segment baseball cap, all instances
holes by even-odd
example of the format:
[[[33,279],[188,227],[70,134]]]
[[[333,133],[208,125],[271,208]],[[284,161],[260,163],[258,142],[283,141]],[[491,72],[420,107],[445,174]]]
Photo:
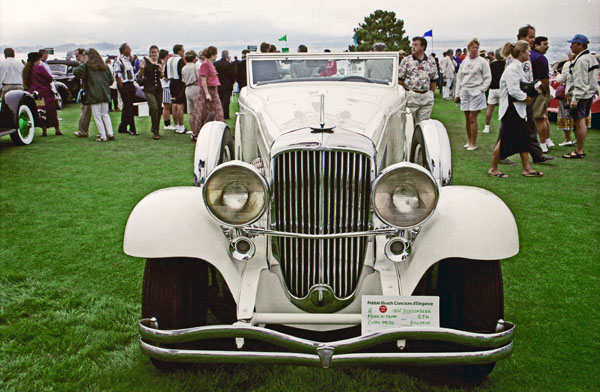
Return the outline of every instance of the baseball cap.
[[[589,42],[588,38],[585,35],[581,34],[577,34],[570,40],[566,42],[573,43],[588,44]]]
[[[402,50],[400,50],[397,52],[401,55],[406,55],[407,53],[407,52],[401,49]]]

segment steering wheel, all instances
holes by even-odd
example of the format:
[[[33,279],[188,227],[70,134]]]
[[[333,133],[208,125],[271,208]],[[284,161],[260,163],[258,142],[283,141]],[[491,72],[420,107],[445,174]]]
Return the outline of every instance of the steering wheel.
[[[362,82],[373,83],[373,81],[367,78],[361,76],[355,75],[351,75],[353,76],[347,76],[340,79],[338,80],[343,81],[355,81]]]

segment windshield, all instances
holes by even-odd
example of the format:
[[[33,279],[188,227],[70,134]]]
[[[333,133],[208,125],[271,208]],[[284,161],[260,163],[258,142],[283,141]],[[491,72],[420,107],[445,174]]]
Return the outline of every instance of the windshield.
[[[49,64],[50,68],[53,73],[62,73],[66,74],[67,72],[67,66],[63,64]]]
[[[375,83],[389,85],[393,84],[394,58],[380,58],[358,59],[354,58],[302,59],[297,58],[275,59],[256,59],[251,60],[252,83],[259,86],[267,84],[308,81],[333,81]]]

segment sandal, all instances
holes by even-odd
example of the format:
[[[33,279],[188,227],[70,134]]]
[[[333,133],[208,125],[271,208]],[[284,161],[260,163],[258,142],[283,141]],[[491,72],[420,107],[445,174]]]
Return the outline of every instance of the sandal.
[[[107,140],[108,139],[104,139],[100,137],[97,137],[95,140],[95,141],[100,142],[106,142]]]
[[[161,138],[160,135],[153,135],[153,139],[155,140],[159,140]]]
[[[498,178],[509,178],[509,176],[508,175],[501,172],[497,173],[488,172],[488,176]]]
[[[543,176],[543,173],[538,171],[532,171],[534,172],[529,172],[521,175],[525,176],[523,177],[539,177]]]
[[[571,151],[573,152],[563,155],[562,157],[566,159],[583,159],[585,155],[585,153],[580,154],[575,151]]]

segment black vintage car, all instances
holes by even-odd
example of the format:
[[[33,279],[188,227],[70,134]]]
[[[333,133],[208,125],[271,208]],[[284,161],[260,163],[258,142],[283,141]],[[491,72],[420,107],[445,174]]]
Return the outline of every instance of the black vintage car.
[[[14,144],[19,145],[28,145],[33,141],[35,128],[41,121],[45,121],[45,110],[38,110],[36,105],[37,91],[32,94],[28,92],[20,90],[8,91],[4,97],[4,101],[0,103],[0,137],[9,134]]]
[[[55,82],[55,87],[60,97],[59,107],[66,103],[70,102],[76,99],[79,91],[81,88],[81,80],[73,75],[73,69],[79,65],[80,62],[68,60],[48,60],[47,63],[50,66],[51,72]]]

